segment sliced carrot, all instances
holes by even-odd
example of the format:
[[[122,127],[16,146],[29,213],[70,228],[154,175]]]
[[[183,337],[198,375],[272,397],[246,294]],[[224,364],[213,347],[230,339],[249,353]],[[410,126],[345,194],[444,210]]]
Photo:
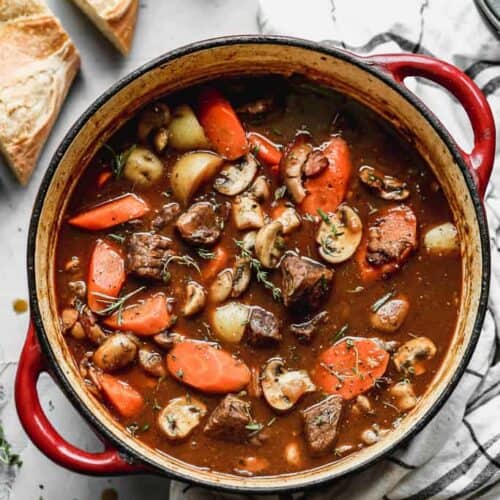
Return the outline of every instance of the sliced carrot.
[[[186,341],[175,344],[167,356],[167,368],[176,379],[201,391],[209,393],[223,393],[236,392],[244,388],[249,382],[251,377],[249,368],[242,361],[235,358],[230,353],[205,342],[193,341]]]
[[[129,418],[138,414],[144,408],[144,402],[143,398],[139,392],[127,383],[109,374],[100,374],[99,380],[102,390],[106,397],[116,410],[123,416]]]
[[[402,254],[399,259],[385,263],[379,266],[375,266],[369,263],[366,258],[367,254],[367,235],[365,235],[355,256],[359,269],[360,276],[363,281],[369,282],[381,279],[397,271],[415,247],[417,239],[417,221],[415,215],[411,209],[405,205],[401,205],[388,208],[377,213],[374,221],[370,225],[376,224],[381,233],[381,237],[391,241],[397,241],[401,239],[410,240],[413,244],[408,246],[407,251]]]
[[[351,399],[373,387],[377,379],[383,376],[387,368],[389,355],[374,339],[350,337],[340,341],[321,353],[312,376],[316,384],[329,394],[337,394],[346,399]]]
[[[102,240],[98,240],[93,250],[90,260],[88,282],[87,303],[92,311],[98,312],[106,308],[105,298],[102,295],[113,298],[118,296],[126,278],[124,259],[118,249]]]
[[[326,145],[323,151],[329,162],[328,167],[322,171],[319,175],[309,178],[305,181],[304,186],[308,194],[304,199],[301,205],[303,211],[312,215],[317,215],[319,208],[326,213],[335,211],[345,197],[352,168],[349,149],[345,140],[339,137],[333,137]]]
[[[147,213],[150,209],[146,202],[134,194],[130,193],[106,202],[70,218],[68,222],[73,225],[84,229],[93,230],[99,230],[106,229],[125,222],[141,217]]]
[[[113,174],[111,170],[104,170],[99,173],[97,180],[97,187],[101,188],[103,186],[110,180]]]
[[[236,113],[231,105],[217,89],[207,87],[202,90],[199,96],[198,103],[198,117],[206,135],[214,147],[217,153],[230,160],[236,159],[247,153],[249,149],[248,143],[244,129]]]
[[[229,258],[229,254],[225,248],[219,245],[213,251],[215,255],[213,259],[207,260],[202,269],[202,276],[205,281],[211,281],[218,273],[220,271],[227,266]]]
[[[276,145],[268,139],[260,134],[253,132],[249,132],[247,135],[250,146],[252,151],[257,158],[264,163],[270,166],[277,165],[281,162],[282,154]]]
[[[150,336],[160,332],[170,326],[171,320],[171,315],[168,309],[167,300],[164,294],[160,293],[148,298],[142,302],[115,313],[105,319],[103,323],[110,328],[133,332],[139,336]]]

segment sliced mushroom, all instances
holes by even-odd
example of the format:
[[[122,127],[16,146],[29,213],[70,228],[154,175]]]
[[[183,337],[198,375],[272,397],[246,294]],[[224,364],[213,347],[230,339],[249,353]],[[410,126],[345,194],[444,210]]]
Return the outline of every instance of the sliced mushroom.
[[[311,380],[306,370],[287,371],[284,361],[280,358],[271,358],[263,368],[261,383],[265,399],[270,406],[277,411],[283,412],[291,409],[305,393],[312,392],[317,389]]]
[[[246,251],[251,252],[253,252],[255,248],[255,243],[257,232],[258,231],[250,231],[246,233],[245,234],[242,239],[243,243],[243,247]]]
[[[392,333],[398,330],[403,323],[409,311],[409,301],[404,297],[402,296],[391,299],[378,308],[376,312],[372,312],[370,316],[370,322],[373,328],[383,332]]]
[[[305,322],[290,325],[290,330],[297,338],[301,343],[310,343],[318,329],[328,321],[328,315],[327,311],[322,311],[314,316],[309,320]]]
[[[418,400],[415,395],[412,384],[405,380],[401,381],[394,385],[389,389],[389,393],[394,400],[395,404],[401,412],[406,412],[410,410],[416,406]]]
[[[418,337],[408,341],[400,347],[394,355],[393,359],[397,370],[406,374],[419,375],[425,373],[426,369],[422,362],[432,359],[437,351],[435,344],[428,337]]]
[[[177,332],[162,332],[157,334],[153,336],[153,341],[160,347],[165,350],[169,350],[173,347],[175,343],[182,342],[185,337]]]
[[[395,200],[400,201],[409,197],[410,193],[407,188],[406,183],[394,177],[386,175],[375,168],[364,165],[359,170],[359,176],[361,181],[375,192],[376,192],[379,197],[385,200]]]
[[[355,211],[346,204],[342,204],[334,213],[322,215],[322,221],[317,234],[316,240],[319,245],[319,252],[323,259],[330,263],[336,264],[346,261],[354,254],[360,243],[362,238],[363,228],[361,220]]]
[[[251,279],[251,268],[249,259],[245,257],[240,256],[236,257],[232,272],[232,286],[231,297],[237,298],[244,293],[247,289],[250,283]]]
[[[233,211],[232,209],[234,223],[238,230],[254,229],[261,228],[264,224],[264,213],[261,206],[253,196],[249,194],[243,194],[237,197],[236,197],[233,203]]]
[[[190,396],[183,396],[171,400],[165,408],[158,415],[157,423],[160,430],[164,433],[167,438],[174,440],[179,440],[185,438],[200,424],[201,420],[207,413],[207,408],[202,402]]]
[[[255,252],[257,257],[265,268],[275,268],[278,264],[279,260],[283,253],[284,248],[282,236],[283,234],[283,225],[278,219],[263,226],[257,233],[255,243]]]
[[[288,147],[283,156],[281,166],[281,171],[283,172],[284,182],[288,191],[296,203],[301,203],[307,195],[302,182],[302,170],[308,156],[313,149],[312,145],[307,142],[309,138],[308,134],[301,133],[296,137],[294,142]]]
[[[84,300],[87,294],[87,289],[86,282],[82,280],[78,280],[76,281],[72,281],[68,282],[68,289],[73,293],[75,297],[81,300]]]
[[[300,227],[301,223],[301,218],[295,209],[288,206],[279,216],[276,220],[282,223],[283,229],[283,234],[288,234]]]
[[[105,340],[99,348],[94,352],[93,359],[95,365],[105,371],[110,372],[124,367],[131,363],[135,359],[137,352],[137,348],[136,343],[124,334],[116,333]]]
[[[204,307],[206,302],[206,291],[204,287],[200,284],[192,280],[188,282],[186,289],[186,300],[182,309],[182,314],[185,316],[191,316],[196,314],[201,311]]]
[[[220,171],[214,182],[214,189],[220,193],[229,196],[234,196],[241,193],[250,186],[257,172],[258,165],[253,155],[247,153],[239,162],[229,164]]]
[[[451,254],[459,251],[458,233],[456,228],[452,223],[448,222],[437,226],[427,231],[424,237],[424,245],[427,252],[433,255],[438,255],[438,256]]]
[[[361,439],[365,444],[369,446],[374,444],[390,432],[388,429],[381,429],[378,424],[373,424],[370,428],[363,431],[361,435]]]
[[[61,316],[61,323],[63,334],[72,329],[75,324],[78,320],[79,316],[77,309],[73,308],[67,308],[62,311]]]
[[[209,148],[209,142],[204,131],[191,107],[187,105],[180,105],[173,110],[172,117],[169,128],[169,145],[175,149],[182,151],[187,151],[195,149]]]
[[[138,363],[141,368],[147,373],[155,377],[161,377],[165,376],[167,372],[166,369],[163,356],[158,352],[154,350],[149,346],[144,346],[139,349],[138,354]]]
[[[170,109],[166,104],[159,102],[152,104],[143,110],[140,115],[137,132],[137,136],[141,142],[145,142],[153,131],[164,129],[169,125],[170,119]]]
[[[220,271],[211,285],[209,289],[208,295],[209,301],[216,303],[220,303],[227,299],[230,295],[232,290],[233,284],[233,273],[232,269],[227,268]]]
[[[135,147],[129,154],[123,169],[123,176],[138,186],[145,187],[150,186],[160,179],[163,174],[163,164],[161,161],[153,152],[146,148],[140,147]]]
[[[255,197],[255,199],[261,202],[267,201],[270,197],[271,193],[270,187],[270,183],[266,177],[261,175],[256,178],[249,190],[251,194]]]
[[[222,306],[218,307],[213,311],[211,321],[213,329],[215,334],[220,340],[231,343],[239,343],[244,335],[246,327],[249,321],[250,307],[244,304],[237,302],[230,302]]]

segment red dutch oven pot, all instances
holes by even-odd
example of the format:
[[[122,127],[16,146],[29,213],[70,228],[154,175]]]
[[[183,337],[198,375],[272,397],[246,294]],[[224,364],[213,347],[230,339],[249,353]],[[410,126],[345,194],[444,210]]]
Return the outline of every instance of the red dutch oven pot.
[[[427,56],[411,54],[378,55],[365,58],[310,42],[286,37],[238,36],[200,42],[167,54],[142,67],[120,81],[93,104],[73,127],[56,153],[44,179],[33,211],[28,252],[28,270],[31,300],[32,320],[20,359],[15,386],[15,398],[19,417],[25,430],[35,445],[49,458],[66,468],[83,474],[108,475],[154,472],[213,488],[250,493],[290,491],[319,485],[366,467],[390,452],[421,429],[444,403],[461,376],[476,344],[482,326],[487,300],[490,273],[488,233],[482,202],[493,164],[495,147],[495,131],[492,113],[484,96],[472,80],[454,66]],[[363,102],[391,122],[418,147],[431,165],[449,200],[463,240],[464,287],[457,338],[443,372],[420,404],[420,411],[405,418],[400,430],[395,430],[385,443],[368,448],[341,461],[313,471],[269,478],[243,478],[202,471],[168,457],[157,457],[143,445],[130,440],[93,411],[75,388],[77,383],[61,364],[66,362],[54,352],[61,338],[50,334],[55,327],[47,317],[40,288],[51,286],[37,270],[37,252],[43,253],[43,234],[49,224],[43,210],[55,198],[66,197],[77,181],[81,167],[99,146],[85,130],[91,123],[95,129],[90,135],[108,137],[143,104],[170,91],[215,77],[260,73],[301,74],[329,85]],[[105,444],[104,451],[97,453],[86,452],[68,443],[49,422],[40,405],[36,385],[41,372],[48,372],[53,376],[85,418],[93,424]],[[464,108],[472,125],[474,143],[471,153],[461,150],[434,116],[404,85],[405,77],[424,77],[448,90]],[[462,217],[470,227],[462,231],[460,227]],[[95,148],[77,148],[79,141]],[[77,159],[70,157],[71,148],[76,148]]]

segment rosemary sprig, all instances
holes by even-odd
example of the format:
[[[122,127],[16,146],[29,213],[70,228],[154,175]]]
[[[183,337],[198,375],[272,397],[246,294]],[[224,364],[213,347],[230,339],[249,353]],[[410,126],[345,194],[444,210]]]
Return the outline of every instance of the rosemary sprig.
[[[236,245],[241,251],[241,256],[249,261],[251,269],[253,269],[256,275],[257,281],[263,284],[265,288],[271,290],[272,294],[274,300],[279,301],[282,299],[282,294],[281,289],[277,287],[268,279],[269,273],[263,270],[261,262],[257,259],[252,256],[251,252],[246,249],[243,240],[234,240]]]
[[[380,308],[392,298],[395,294],[395,290],[391,290],[393,291],[389,292],[376,301],[371,307],[372,312],[376,313]]]
[[[132,151],[135,149],[136,145],[134,144],[125,150],[118,154],[109,144],[104,144],[104,148],[109,151],[112,156],[112,161],[111,168],[115,177],[118,179],[121,177],[124,167]]]
[[[174,262],[187,267],[193,267],[197,272],[201,274],[200,266],[197,263],[191,256],[187,255],[179,256],[181,255],[172,255],[167,258],[164,264],[161,272],[161,276],[164,282],[169,282],[171,275],[168,271],[168,266]]]
[[[118,325],[121,325],[122,319],[122,312],[126,301],[140,292],[147,288],[146,286],[142,286],[122,296],[118,297],[114,297],[98,292],[93,292],[91,293],[97,297],[97,301],[106,305],[106,307],[100,311],[96,311],[96,314],[103,316],[109,315],[117,311],[118,319]]]
[[[206,260],[211,260],[215,259],[216,255],[215,252],[212,252],[200,247],[196,249],[196,251],[199,257]]]

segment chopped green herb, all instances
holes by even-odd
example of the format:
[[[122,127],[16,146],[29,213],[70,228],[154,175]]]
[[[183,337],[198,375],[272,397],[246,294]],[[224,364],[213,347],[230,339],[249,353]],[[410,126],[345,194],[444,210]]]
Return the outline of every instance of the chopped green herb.
[[[338,231],[337,227],[335,225],[330,219],[328,215],[320,208],[317,208],[317,211],[322,220],[327,224],[331,231],[332,235],[336,238],[344,234],[343,232]]]
[[[187,255],[179,256],[181,255],[170,255],[166,260],[164,264],[162,269],[161,276],[164,282],[168,282],[171,277],[171,273],[167,271],[169,265],[174,262],[188,267],[192,267],[197,270],[197,272],[201,274],[201,271],[199,266],[196,262],[191,256]]]
[[[245,429],[249,431],[251,436],[255,435],[260,432],[263,429],[264,425],[258,422],[251,422],[245,426]]]
[[[276,200],[276,201],[283,198],[285,195],[287,191],[287,187],[284,185],[282,185],[275,190],[274,195],[274,200]]]
[[[391,290],[393,291],[389,292],[376,301],[371,307],[372,312],[376,313],[380,308],[392,298],[395,294],[395,290]]]
[[[118,318],[118,325],[121,325],[122,319],[122,314],[126,301],[137,294],[146,289],[146,286],[142,286],[120,297],[114,297],[98,292],[93,292],[91,293],[97,297],[97,301],[106,305],[106,307],[100,311],[96,311],[96,314],[103,316],[106,316],[117,312]]]
[[[176,376],[181,379],[183,378],[184,374],[184,373],[182,369],[180,369],[176,372]]]
[[[215,259],[216,255],[215,252],[212,252],[200,247],[201,248],[197,248],[196,251],[199,257],[206,260],[210,260]]]
[[[121,177],[124,167],[131,153],[137,146],[134,144],[122,152],[118,154],[109,144],[104,144],[104,148],[110,152],[112,156],[112,161],[111,168],[115,177],[118,179]]]
[[[347,332],[349,328],[349,324],[347,323],[346,323],[337,331],[332,340],[332,343],[335,343],[343,337],[344,337]]]
[[[119,235],[120,234],[109,233],[107,236],[112,239],[120,243],[121,244],[123,244],[125,240],[125,236]]]

